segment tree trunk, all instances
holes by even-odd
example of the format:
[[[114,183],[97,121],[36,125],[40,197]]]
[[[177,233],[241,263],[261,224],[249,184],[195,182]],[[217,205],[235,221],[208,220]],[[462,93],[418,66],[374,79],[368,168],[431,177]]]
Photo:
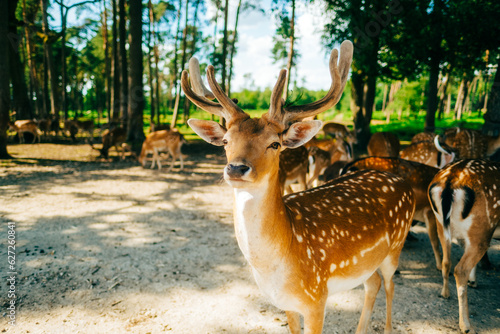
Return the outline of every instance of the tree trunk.
[[[182,43],[182,57],[177,76],[183,71],[186,60],[187,37],[188,22],[189,6],[189,0],[186,0],[185,19],[185,24],[183,32]],[[177,120],[180,103],[180,96],[181,92],[180,85],[176,84],[177,89],[174,107],[172,120],[171,125],[173,128],[176,127]]]
[[[130,84],[128,110],[128,124],[127,141],[131,143],[133,152],[139,155],[142,144],[145,138],[143,127],[144,94],[142,81],[143,73],[142,33],[142,4],[141,0],[129,0],[129,7],[130,31],[131,40],[130,45]]]
[[[482,129],[483,133],[492,136],[498,136],[500,133],[500,57],[498,61],[497,69],[488,99],[487,111],[484,115],[485,122]]]
[[[112,39],[112,61],[113,75],[112,114],[112,121],[117,122],[120,120],[120,68],[120,63],[118,49],[118,33],[117,24],[118,20],[117,13],[117,7],[116,0],[112,0]]]
[[[429,84],[427,103],[427,109],[425,123],[425,131],[430,132],[435,132],[435,118],[438,104],[437,97],[438,86],[439,72],[439,58],[435,55],[433,56],[431,55],[430,65]]]
[[[40,89],[38,79],[36,66],[34,58],[35,51],[34,50],[34,46],[30,32],[30,18],[27,17],[26,6],[26,0],[23,0],[23,19],[25,23],[24,28],[26,45],[27,57],[28,64],[30,77],[30,100],[33,104],[34,96],[36,96],[35,110],[36,115],[41,117],[47,118],[48,115],[42,113],[43,110],[40,102],[43,101],[42,97],[40,93]]]
[[[59,121],[60,116],[59,113],[57,95],[58,86],[54,63],[52,48],[51,44],[48,39],[49,39],[50,31],[48,23],[48,13],[47,15],[48,0],[41,0],[42,14],[42,23],[44,36],[44,50],[46,58],[47,63],[47,67],[48,81],[50,84],[50,90],[49,88],[50,95],[51,113],[55,119],[55,120]]]
[[[105,105],[108,115],[108,123],[111,123],[112,120],[111,115],[111,86],[112,84],[110,67],[109,48],[108,28],[107,23],[107,13],[106,4],[105,0],[103,0],[103,17],[102,32],[103,36],[104,62],[104,67],[105,95],[106,93]]]
[[[67,11],[68,10],[64,11],[64,7],[63,0],[60,0],[60,5],[61,25],[62,29],[61,30],[61,88],[62,86],[61,93],[61,108],[63,112],[64,118],[65,120],[68,119],[67,97],[66,86],[67,85],[66,80],[67,75],[66,74],[66,56],[65,52],[66,46],[66,19]]]
[[[242,1],[243,0],[239,0],[236,12],[235,26],[233,31],[233,35],[232,39],[230,56],[229,63],[229,72],[228,81],[227,92],[228,96],[231,96],[231,84],[233,73],[233,62],[234,56],[236,49],[236,44],[238,36],[237,31],[238,27],[239,17]]]
[[[150,119],[152,123],[155,116],[155,108],[156,104],[155,99],[155,91],[153,83],[153,68],[152,64],[153,50],[153,46],[152,42],[153,34],[154,15],[152,1],[148,0],[148,16],[149,20],[148,29],[148,52],[147,56],[148,70],[148,79],[150,95]]]
[[[444,107],[446,103],[445,104],[445,100],[447,97],[447,90],[450,76],[448,71],[444,79],[444,80],[439,87],[438,92],[439,97],[438,106],[438,118],[439,120],[443,119]]]
[[[221,62],[222,70],[221,87],[226,93],[226,80],[227,72],[226,63],[227,57],[228,35],[228,22],[229,4],[229,0],[225,0],[224,13],[224,28],[223,35],[222,56]]]
[[[15,12],[18,1],[10,1],[8,14],[9,16],[9,34],[12,38],[9,42],[9,49],[10,75],[12,86],[13,108],[16,112],[16,119],[30,119],[33,117],[30,100],[29,101],[28,91],[25,79],[24,68],[20,58],[19,46],[21,41],[21,35],[18,34],[18,29],[17,20],[15,16]]]
[[[287,73],[285,85],[283,93],[283,98],[286,102],[288,95],[291,72],[293,66],[294,48],[295,36],[294,32],[295,12],[295,0],[292,0],[292,15],[290,23],[290,47],[288,56],[287,69]]]
[[[9,31],[9,6],[12,6],[11,2],[7,1],[0,1],[0,159],[8,159],[12,158],[7,151],[7,132],[9,119],[10,101],[9,72],[9,49],[11,45],[8,37]]]
[[[120,109],[120,113],[123,120],[124,124],[127,124],[128,114],[128,93],[129,89],[128,76],[128,66],[126,45],[127,41],[126,22],[126,17],[125,0],[119,0],[119,46],[120,50],[119,54],[120,64],[121,84]]]

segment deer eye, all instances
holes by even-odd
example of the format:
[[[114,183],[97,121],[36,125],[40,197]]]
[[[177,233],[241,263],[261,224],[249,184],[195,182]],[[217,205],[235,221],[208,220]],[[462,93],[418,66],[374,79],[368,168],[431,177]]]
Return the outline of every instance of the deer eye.
[[[271,148],[275,150],[279,149],[281,145],[279,142],[274,142],[267,148]]]
[[[224,146],[228,144],[228,140],[227,139],[223,139],[222,142]]]

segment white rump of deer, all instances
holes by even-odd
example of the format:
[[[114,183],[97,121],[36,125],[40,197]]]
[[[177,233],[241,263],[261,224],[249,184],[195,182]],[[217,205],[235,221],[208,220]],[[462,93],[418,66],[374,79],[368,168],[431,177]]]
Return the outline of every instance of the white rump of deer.
[[[160,156],[160,152],[168,152],[172,157],[172,159],[169,171],[173,169],[176,160],[179,158],[180,162],[180,170],[183,170],[183,157],[181,150],[182,145],[185,141],[183,137],[175,128],[171,130],[166,130],[154,131],[147,135],[145,140],[143,143],[141,153],[139,157],[139,161],[145,168],[147,155],[152,154],[153,155],[151,168],[154,168],[156,163],[160,171],[162,167]]]
[[[473,333],[469,319],[467,292],[468,280],[471,286],[476,286],[476,265],[486,253],[496,229],[498,233],[500,218],[500,163],[473,159],[471,160],[462,160],[446,167],[436,175],[429,186],[428,195],[437,220],[438,234],[443,251],[442,271],[443,283],[441,294],[444,298],[449,298],[449,275],[451,264],[451,248],[452,238],[457,239],[464,248],[464,254],[454,269],[459,306],[459,325],[462,333]]]
[[[286,311],[290,332],[301,333],[300,314],[304,317],[305,333],[322,333],[327,297],[336,292],[353,288],[364,282],[365,288],[365,301],[357,332],[366,333],[377,294],[381,286],[383,276],[387,302],[386,334],[391,332],[391,311],[394,288],[392,278],[398,266],[399,257],[412,221],[415,204],[413,190],[402,179],[386,172],[366,171],[352,173],[322,186],[282,197],[279,179],[279,155],[282,150],[303,145],[321,129],[322,122],[316,120],[302,121],[306,117],[314,116],[334,106],[339,100],[347,79],[352,58],[353,44],[346,40],[340,47],[340,61],[337,49],[332,51],[330,61],[331,87],[324,98],[309,104],[284,107],[282,97],[287,70],[281,71],[271,97],[270,110],[260,118],[251,118],[224,92],[216,81],[213,65],[207,68],[208,82],[213,93],[204,87],[199,71],[198,61],[193,58],[190,62],[190,86],[187,72],[183,71],[181,83],[186,96],[197,106],[226,120],[226,128],[212,121],[190,119],[188,123],[196,133],[209,143],[225,147],[227,162],[223,177],[234,190],[234,213],[236,237],[240,248],[251,267],[257,284],[276,306]],[[218,103],[208,100],[216,96]]]

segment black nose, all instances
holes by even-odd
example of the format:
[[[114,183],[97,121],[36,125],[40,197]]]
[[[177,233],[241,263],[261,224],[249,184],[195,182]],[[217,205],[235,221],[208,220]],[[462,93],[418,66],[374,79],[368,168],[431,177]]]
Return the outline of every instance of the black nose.
[[[249,167],[245,165],[238,165],[228,164],[226,168],[227,175],[231,177],[238,178],[242,177],[244,174],[250,170],[250,167]]]

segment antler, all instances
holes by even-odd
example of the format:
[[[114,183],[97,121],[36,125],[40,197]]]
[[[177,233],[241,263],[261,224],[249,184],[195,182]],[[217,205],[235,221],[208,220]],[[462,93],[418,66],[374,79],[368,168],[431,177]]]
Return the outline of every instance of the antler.
[[[210,87],[214,93],[207,89],[203,83],[199,68],[199,62],[194,56],[189,62],[189,66],[191,83],[193,87],[190,87],[187,70],[182,72],[181,82],[181,86],[185,94],[195,105],[204,110],[215,115],[222,117],[228,122],[238,113],[244,113],[242,109],[238,107],[236,103],[228,97],[216,81],[215,76],[214,68],[211,64],[207,69],[207,78]],[[218,103],[208,100],[216,98],[220,102]]]
[[[344,41],[340,47],[340,59],[337,66],[339,52],[335,48],[331,54],[329,64],[332,83],[328,93],[320,100],[307,104],[287,107],[286,110],[282,108],[282,94],[286,73],[285,69],[281,71],[277,82],[273,90],[271,99],[270,116],[280,122],[286,125],[294,121],[314,116],[334,106],[339,101],[346,83],[352,59],[353,51],[353,44],[349,41]]]

